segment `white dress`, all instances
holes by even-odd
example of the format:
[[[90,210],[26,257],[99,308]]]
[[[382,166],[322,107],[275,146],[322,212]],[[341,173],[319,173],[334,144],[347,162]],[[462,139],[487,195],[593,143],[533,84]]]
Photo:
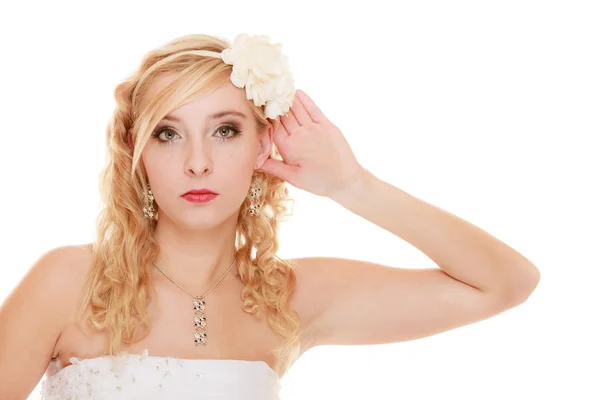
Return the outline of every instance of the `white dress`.
[[[90,359],[70,358],[72,364],[60,369],[56,361],[52,362],[47,371],[47,377],[41,383],[41,400],[91,399],[98,400],[141,399],[145,400],[164,399],[185,399],[226,400],[240,399],[255,400],[280,400],[280,377],[265,361],[206,359],[183,359],[172,357],[163,357],[149,356],[147,348],[141,355],[127,354],[112,357],[107,355]]]

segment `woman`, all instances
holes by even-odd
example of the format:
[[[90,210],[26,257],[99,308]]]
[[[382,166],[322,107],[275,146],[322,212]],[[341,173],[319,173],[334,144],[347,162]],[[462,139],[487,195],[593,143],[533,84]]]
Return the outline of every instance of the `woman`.
[[[104,205],[93,244],[53,248],[38,260],[0,308],[0,399],[24,399],[44,375],[41,398],[212,398],[279,399],[279,379],[303,353],[322,344],[376,344],[412,340],[482,320],[524,302],[537,285],[540,272],[524,256],[478,228],[377,178],[357,161],[343,135],[304,91],[295,90],[289,66],[279,44],[271,44],[266,36],[239,35],[232,44],[209,35],[187,35],[147,54],[135,74],[115,88],[117,106],[107,132],[108,162],[100,182]],[[332,200],[414,245],[441,267],[428,269],[395,268],[357,260],[317,257],[284,260],[278,257],[277,230],[289,203],[286,183]]]

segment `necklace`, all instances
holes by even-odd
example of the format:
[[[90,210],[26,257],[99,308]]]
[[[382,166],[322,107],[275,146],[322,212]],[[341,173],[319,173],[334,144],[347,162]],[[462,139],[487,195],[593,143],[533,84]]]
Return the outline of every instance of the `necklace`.
[[[165,272],[161,270],[155,262],[153,262],[154,266],[168,279],[182,290],[193,298],[193,306],[194,314],[193,318],[194,324],[194,345],[203,344],[205,347],[207,343],[206,322],[205,314],[206,304],[204,299],[206,295],[212,291],[225,277],[234,265],[236,261],[234,258],[234,261],[225,273],[207,292],[200,296],[195,296],[191,294],[169,277]]]

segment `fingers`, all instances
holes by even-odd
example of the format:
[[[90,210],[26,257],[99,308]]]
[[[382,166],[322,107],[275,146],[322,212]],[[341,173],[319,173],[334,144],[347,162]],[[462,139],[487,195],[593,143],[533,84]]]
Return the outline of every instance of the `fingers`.
[[[286,129],[284,124],[283,123],[283,119],[287,117],[283,116],[280,116],[280,122],[275,130],[273,134],[273,137],[274,141],[278,148],[282,146],[283,145],[285,140],[288,139],[290,135]]]
[[[317,123],[326,121],[326,117],[306,93],[298,89],[295,93],[295,97],[289,112],[280,118],[282,124],[289,135],[293,133],[298,127],[310,124],[311,123]]]
[[[296,91],[294,101],[291,108],[292,113],[293,113],[298,124],[301,126],[309,124],[313,122],[308,112],[304,107],[298,96],[298,91]]]
[[[295,114],[292,110],[294,106],[298,107],[297,103],[300,102],[295,98],[292,106],[288,112],[280,117],[281,123],[289,135],[297,129],[301,124],[296,118]]]
[[[296,98],[294,104],[298,98],[299,99],[304,109],[315,123],[319,123],[327,121],[327,119],[324,114],[313,101],[303,90],[297,89],[296,92]]]

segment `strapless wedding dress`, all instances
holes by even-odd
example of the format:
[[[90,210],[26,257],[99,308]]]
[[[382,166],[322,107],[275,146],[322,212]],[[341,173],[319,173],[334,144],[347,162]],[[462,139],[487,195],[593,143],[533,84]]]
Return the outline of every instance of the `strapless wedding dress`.
[[[172,357],[163,357],[149,356],[147,348],[141,355],[127,354],[112,357],[107,355],[90,359],[70,358],[71,364],[61,369],[55,362],[51,363],[40,388],[42,400],[61,400],[76,399],[113,400],[126,399],[130,400],[179,399],[230,400],[244,399],[249,400],[280,400],[280,377],[265,361],[206,359],[183,359]]]

